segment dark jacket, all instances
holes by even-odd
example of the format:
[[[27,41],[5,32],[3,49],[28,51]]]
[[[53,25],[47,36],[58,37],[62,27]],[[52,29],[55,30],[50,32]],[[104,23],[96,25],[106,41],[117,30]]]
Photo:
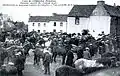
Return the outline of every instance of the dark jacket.
[[[48,53],[44,55],[43,65],[45,66],[49,66],[49,65],[52,61],[52,56]]]
[[[77,48],[77,59],[83,58],[83,51],[80,47],[78,50]]]
[[[15,68],[16,66],[17,70],[24,70],[24,58],[21,56],[19,56],[15,58],[15,63],[14,61],[15,64]]]
[[[74,56],[72,52],[73,51],[69,51],[67,54],[66,66],[67,65],[72,66],[73,62]]]

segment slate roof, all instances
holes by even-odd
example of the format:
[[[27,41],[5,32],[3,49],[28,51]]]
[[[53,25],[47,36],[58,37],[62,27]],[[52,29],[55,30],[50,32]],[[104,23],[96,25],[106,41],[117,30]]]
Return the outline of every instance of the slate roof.
[[[120,17],[120,9],[117,7],[109,5],[104,5],[104,7],[107,11],[107,13],[111,16],[115,16]]]
[[[67,20],[67,15],[58,15],[54,16],[30,16],[29,21],[30,22],[43,22],[56,21],[61,21],[66,22]]]
[[[70,12],[69,12],[68,16],[71,17],[79,16],[80,17],[89,17],[92,13],[96,6],[97,5],[74,5],[74,6]]]
[[[118,6],[117,7],[120,11],[120,6]]]
[[[30,22],[48,22],[49,21],[49,17],[51,16],[30,16],[29,21]]]
[[[74,16],[83,17],[89,17],[92,13],[94,9],[95,9],[97,5],[74,5],[74,6],[71,10],[68,15],[68,17],[76,17]],[[106,10],[109,15],[112,16],[119,16],[120,18],[120,7],[111,6],[111,5],[104,4],[103,6]]]

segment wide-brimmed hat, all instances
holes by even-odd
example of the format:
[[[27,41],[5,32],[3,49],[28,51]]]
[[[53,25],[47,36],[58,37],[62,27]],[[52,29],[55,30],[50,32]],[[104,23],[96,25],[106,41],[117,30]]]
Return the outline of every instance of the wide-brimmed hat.
[[[10,65],[14,65],[14,63],[12,62],[7,63]]]
[[[8,65],[5,64],[1,65],[4,67]]]
[[[19,52],[14,55],[18,56],[16,55],[21,55],[21,52]]]
[[[93,45],[91,44],[93,43],[89,44],[89,45]]]
[[[84,49],[89,50],[89,48],[87,47]]]

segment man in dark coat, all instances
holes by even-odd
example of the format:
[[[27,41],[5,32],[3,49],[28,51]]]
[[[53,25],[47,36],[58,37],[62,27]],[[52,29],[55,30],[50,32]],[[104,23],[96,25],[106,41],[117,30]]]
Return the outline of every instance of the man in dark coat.
[[[82,46],[78,46],[77,51],[77,59],[83,58],[83,51]]]
[[[47,74],[47,72],[50,76],[50,64],[52,61],[52,57],[50,53],[49,52],[45,52],[44,59],[43,58],[43,63],[45,71],[44,75],[45,74]]]
[[[70,49],[70,52],[69,50],[67,54],[66,65],[71,66],[72,66],[74,57],[73,53]]]
[[[95,55],[94,54],[98,51],[97,50],[92,44],[89,44],[89,50],[91,57]]]
[[[6,49],[4,47],[3,49],[1,45],[2,45],[0,42],[0,68],[2,64],[3,66],[4,60],[8,55],[8,53]]]
[[[22,56],[21,52],[19,52],[16,54],[15,63],[14,61],[15,65],[16,69],[17,67],[18,76],[23,76],[22,70],[23,72],[24,68],[24,60]]]

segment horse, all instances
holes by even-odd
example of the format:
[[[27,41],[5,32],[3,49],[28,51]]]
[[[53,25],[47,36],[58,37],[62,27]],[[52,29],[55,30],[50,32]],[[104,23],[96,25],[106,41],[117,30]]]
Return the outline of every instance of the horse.
[[[53,50],[51,51],[52,53],[52,57],[54,62],[56,62],[56,59],[57,55],[61,55],[62,57],[62,64],[66,63],[65,62],[65,59],[67,51],[66,50],[64,46],[62,45],[56,45],[58,46],[53,46]]]
[[[25,51],[24,52],[25,56],[28,55],[29,55],[29,51],[30,49],[34,49],[35,47],[32,43],[28,42],[24,44],[23,47]]]
[[[40,46],[41,44],[41,47],[43,43],[44,46],[42,47],[45,47],[45,43],[46,41],[42,38],[40,38],[38,42]]]
[[[35,64],[39,65],[40,59],[43,59],[44,58],[44,54],[42,49],[41,48],[37,48],[33,51],[34,53],[34,66]]]

